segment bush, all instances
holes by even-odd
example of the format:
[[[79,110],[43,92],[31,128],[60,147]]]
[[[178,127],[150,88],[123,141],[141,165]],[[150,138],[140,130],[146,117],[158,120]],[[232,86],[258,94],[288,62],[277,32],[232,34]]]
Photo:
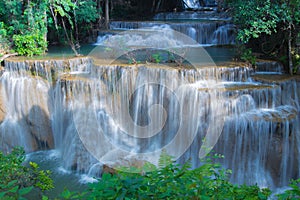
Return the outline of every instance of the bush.
[[[0,22],[0,56],[8,52],[9,50],[9,42],[7,38],[7,32],[5,28],[5,26],[3,22]]]
[[[261,189],[257,186],[239,186],[232,184],[228,181],[228,171],[221,169],[220,165],[212,164],[210,160],[200,167],[190,171],[190,163],[188,162],[181,167],[174,162],[172,162],[170,157],[165,154],[163,154],[160,159],[158,168],[152,165],[146,164],[142,169],[132,168],[120,168],[116,174],[104,174],[98,183],[93,183],[89,185],[89,191],[83,194],[77,195],[69,191],[65,191],[63,197],[70,199],[78,199],[79,197],[83,199],[167,199],[233,199],[242,200],[247,199],[256,200],[266,200],[270,194],[270,190],[266,189]]]
[[[300,199],[300,179],[296,180],[291,181],[291,184],[289,185],[291,189],[287,190],[283,193],[278,195],[278,199],[281,200],[295,200]]]
[[[244,185],[238,186],[229,182],[228,177],[230,170],[223,170],[219,164],[213,164],[209,158],[201,167],[191,170],[189,161],[181,166],[172,161],[171,157],[164,153],[160,157],[158,168],[151,164],[147,163],[141,168],[136,168],[120,167],[115,174],[105,173],[97,183],[90,184],[88,190],[82,193],[74,191],[64,190],[57,199],[92,199],[96,200],[107,199],[207,199],[262,200],[267,200],[271,193],[269,189],[261,189],[256,185],[248,186]],[[22,165],[25,159],[25,151],[21,148],[17,147],[9,154],[5,155],[0,151],[0,199],[25,199],[26,195],[36,188],[42,191],[52,189],[53,187],[53,181],[49,178],[50,172],[41,170],[36,163],[31,162],[29,167]],[[300,198],[300,186],[299,188],[300,179],[291,182],[290,189],[281,194],[277,195],[279,200],[291,200]],[[49,197],[43,196],[42,199],[45,200]],[[219,158],[221,156],[215,155]]]
[[[38,164],[31,162],[29,167],[22,165],[25,159],[25,151],[19,147],[15,147],[10,154],[5,155],[0,151],[0,199],[25,199],[23,196],[31,192],[35,188],[42,190],[40,191],[48,190],[53,188],[53,182],[50,177],[50,171],[39,170]]]
[[[47,42],[46,42],[43,34],[38,31],[34,32],[36,33],[32,33],[21,35],[22,34],[15,35],[14,34],[13,39],[15,47],[15,51],[20,55],[31,56],[35,55],[39,55],[44,54],[47,48]]]

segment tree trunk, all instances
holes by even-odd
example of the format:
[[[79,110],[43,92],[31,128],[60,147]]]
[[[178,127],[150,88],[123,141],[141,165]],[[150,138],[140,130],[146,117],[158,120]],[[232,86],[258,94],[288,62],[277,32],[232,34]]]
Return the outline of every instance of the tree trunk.
[[[17,53],[14,53],[10,54],[6,54],[1,57],[0,58],[0,63],[9,57],[13,56],[17,56],[19,54]]]
[[[152,8],[151,9],[151,13],[154,13],[155,11],[156,0],[153,0]]]
[[[75,29],[75,35],[76,33],[75,38],[76,36],[75,42],[75,46],[76,48],[80,48],[79,39],[79,34],[78,27],[77,18],[76,9],[73,10],[74,18],[74,23],[75,21],[74,25]],[[77,1],[77,0],[75,2],[76,7],[78,2]]]
[[[48,21],[47,16],[47,12],[45,8],[44,13],[44,21],[46,29],[47,29],[47,19]],[[44,40],[47,44],[47,32],[49,31],[45,31],[44,35],[43,38],[44,36]]]
[[[62,22],[63,28],[69,44],[71,47],[71,48],[75,54],[76,58],[77,57],[81,55],[77,52],[76,47],[73,41],[72,32],[70,33],[70,37],[69,37],[65,24],[64,20],[62,17]]]
[[[199,3],[201,7],[205,7],[206,5],[205,6],[205,1],[203,0],[199,0]]]
[[[58,21],[54,11],[54,9],[52,5],[52,3],[50,3],[50,11],[54,21],[54,24],[57,31],[58,29]]]
[[[106,29],[109,29],[109,0],[105,0],[105,25]]]
[[[157,13],[159,11],[162,1],[163,0],[158,0],[158,2],[156,6],[155,12]]]
[[[292,50],[292,27],[291,23],[289,23],[288,30],[288,60],[289,72],[291,76],[293,73],[293,67],[292,56],[292,52],[291,54]]]

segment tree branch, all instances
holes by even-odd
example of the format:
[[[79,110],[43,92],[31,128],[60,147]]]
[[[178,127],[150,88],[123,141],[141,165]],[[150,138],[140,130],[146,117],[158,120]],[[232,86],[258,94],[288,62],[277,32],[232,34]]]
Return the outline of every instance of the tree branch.
[[[1,57],[0,58],[0,62],[1,62],[8,58],[9,57],[18,55],[18,53],[14,53],[10,54],[6,54]]]

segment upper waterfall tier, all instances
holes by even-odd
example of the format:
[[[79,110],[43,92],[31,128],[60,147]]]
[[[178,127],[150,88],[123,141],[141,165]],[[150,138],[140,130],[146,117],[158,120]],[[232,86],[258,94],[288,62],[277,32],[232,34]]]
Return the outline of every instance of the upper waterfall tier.
[[[218,5],[216,4],[218,3],[214,0],[203,0],[204,5],[201,5],[199,0],[184,0],[185,6],[187,8],[192,8],[196,9],[200,8],[204,6],[208,6],[209,7]]]
[[[255,71],[259,73],[282,73],[284,72],[284,68],[282,64],[278,62],[274,61],[258,60],[256,63]]]
[[[124,30],[137,29],[148,28],[152,27],[155,31],[155,27],[160,27],[169,28],[179,32],[185,34],[194,40],[201,45],[216,45],[235,44],[235,26],[226,22],[218,21],[206,21],[198,22],[200,21],[191,22],[185,23],[187,22],[161,22],[155,21],[143,22],[137,21],[133,22],[125,21],[112,21],[110,24],[110,28],[114,30],[118,30],[119,29]]]
[[[233,18],[226,13],[219,13],[215,11],[185,11],[183,12],[167,12],[159,13],[154,16],[154,20],[164,21],[167,20],[173,21],[176,20],[201,20],[220,21],[231,21],[232,19]]]

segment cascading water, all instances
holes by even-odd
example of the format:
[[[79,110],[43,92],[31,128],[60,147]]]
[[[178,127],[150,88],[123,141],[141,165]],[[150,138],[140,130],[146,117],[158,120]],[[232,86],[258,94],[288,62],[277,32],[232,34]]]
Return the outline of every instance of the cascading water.
[[[120,30],[118,29],[125,30],[145,28],[156,27],[160,26],[174,30],[190,36],[201,45],[216,45],[235,44],[235,29],[234,25],[221,22],[214,22],[216,21],[210,22],[187,23],[173,22],[168,23],[154,22],[130,22],[118,21],[114,21],[110,23],[111,29]],[[103,39],[103,36],[99,37]]]
[[[158,26],[163,27],[167,27],[174,30],[190,36],[192,38],[198,43],[203,46],[214,45],[222,45],[235,44],[235,39],[236,27],[232,24],[231,19],[227,14],[223,13],[219,13],[213,10],[211,11],[192,12],[190,11],[181,12],[159,13],[153,17],[155,21],[110,21],[110,28],[114,31],[149,28],[154,28]],[[108,37],[108,33],[99,35],[98,39],[96,44],[100,44]],[[199,4],[198,1],[187,1],[186,4],[196,5]],[[207,5],[210,3],[206,1]],[[112,35],[113,33],[109,34]]]
[[[188,8],[199,8],[200,6],[200,4],[198,0],[194,1],[196,0],[189,0],[185,1],[185,6]]]
[[[52,108],[48,106],[49,100],[48,92],[50,88],[50,83],[46,80],[39,77],[35,78],[31,75],[31,71],[27,69],[25,63],[19,63],[16,66],[13,62],[6,64],[6,71],[2,74],[1,81],[1,96],[3,116],[2,116],[0,128],[1,135],[0,139],[1,149],[6,152],[10,150],[14,146],[23,146],[27,152],[34,151],[40,149],[54,148],[53,137],[51,128],[50,115],[49,111]],[[34,68],[33,72],[37,72]]]
[[[82,173],[100,174],[101,165],[97,159],[107,164],[133,164],[141,160],[156,163],[155,156],[151,157],[146,155],[135,156],[139,153],[146,153],[165,146],[172,141],[175,132],[182,128],[185,134],[175,144],[177,148],[166,148],[169,154],[177,155],[176,151],[182,151],[189,144],[186,150],[179,160],[183,161],[192,158],[194,168],[199,165],[198,154],[204,137],[213,118],[212,113],[219,113],[214,109],[221,110],[213,104],[221,106],[225,113],[226,118],[221,136],[213,150],[226,156],[221,162],[224,166],[233,169],[231,180],[237,183],[258,184],[262,186],[277,186],[286,185],[289,179],[299,176],[299,162],[298,158],[299,146],[299,83],[298,79],[284,80],[278,84],[271,83],[260,74],[255,75],[251,78],[260,82],[240,82],[248,79],[252,69],[246,67],[224,68],[179,69],[164,67],[153,67],[145,65],[128,67],[115,65],[109,66],[94,65],[91,60],[87,59],[67,66],[65,62],[55,62],[62,69],[68,69],[66,74],[61,70],[55,80],[51,74],[48,79],[37,76],[32,76],[27,63],[14,61],[6,62],[6,69],[1,79],[5,105],[5,116],[1,124],[1,150],[8,150],[15,145],[24,145],[27,151],[53,147],[53,136],[55,143],[55,148],[61,152],[65,168],[76,170]],[[149,138],[133,139],[134,135],[140,133],[127,122],[128,117],[141,126],[152,124],[152,128],[143,130],[150,136],[151,132],[146,132],[154,127],[163,127],[157,136]],[[163,106],[166,113],[151,111],[147,114],[149,108],[156,104]],[[206,82],[217,78],[223,86],[219,87],[219,83]],[[39,115],[34,114],[30,117],[30,110],[36,110],[40,111]],[[99,126],[107,134],[98,136]],[[37,71],[43,71],[40,66],[45,66],[45,62],[41,61]],[[48,124],[39,123],[47,116]],[[34,134],[30,127],[39,127]],[[53,67],[52,70],[43,70],[53,74]],[[124,134],[131,131],[132,136]],[[91,149],[97,150],[90,155]],[[37,145],[38,141],[45,146]],[[212,95],[220,98],[212,99]],[[153,84],[142,85],[149,82]],[[129,109],[128,113],[123,109]],[[18,99],[24,100],[19,103]]]
[[[256,69],[258,72],[259,74],[259,72],[264,73],[273,73],[273,74],[275,73],[280,74],[284,72],[284,68],[282,64],[274,61],[257,61],[256,64]]]
[[[186,8],[192,8],[197,9],[203,7],[200,5],[200,1],[198,0],[184,0]],[[216,1],[214,0],[205,0],[203,1],[205,5],[206,6],[216,6]]]
[[[154,16],[154,20],[159,21],[173,22],[177,20],[178,21],[182,21],[186,20],[186,23],[190,23],[194,21],[196,22],[204,21],[222,21],[229,22],[233,19],[225,13],[219,13],[215,11],[207,11],[203,12],[197,11],[185,11],[183,12],[175,12],[159,13]]]
[[[274,187],[286,185],[289,179],[300,177],[300,161],[299,157],[300,147],[299,106],[300,86],[299,77],[291,77],[281,74],[282,66],[271,62],[261,62],[255,70],[243,64],[237,63],[220,66],[203,65],[196,67],[183,68],[184,61],[178,62],[181,58],[202,58],[200,53],[196,50],[201,45],[191,45],[187,40],[181,41],[168,32],[171,26],[155,22],[150,26],[157,25],[162,29],[157,35],[153,34],[156,29],[142,29],[133,34],[116,35],[107,37],[112,42],[112,47],[106,46],[104,50],[114,55],[116,62],[108,62],[104,59],[81,58],[66,60],[36,61],[23,61],[11,60],[5,62],[5,70],[1,77],[1,110],[0,138],[1,150],[8,151],[15,145],[24,146],[27,152],[51,148],[55,148],[61,155],[65,169],[99,176],[103,163],[109,165],[140,165],[147,161],[155,164],[162,148],[181,162],[191,159],[193,168],[200,165],[199,156],[205,156],[207,150],[214,146],[214,151],[224,155],[225,159],[218,161],[234,171],[231,177],[232,182]],[[214,42],[211,36],[227,43],[230,36],[222,37],[223,25],[229,30],[231,25],[223,22],[217,26],[218,22],[189,26],[189,35],[198,38],[199,27],[215,26],[210,35],[203,37],[204,44],[213,43],[218,44],[222,42]],[[143,53],[152,63],[136,64],[140,61],[134,55],[135,51],[119,53],[113,47],[126,50],[129,46],[139,46],[138,52]],[[126,25],[135,28],[149,25],[135,22]],[[148,49],[147,45],[158,48],[163,55]],[[161,61],[170,62],[172,67],[153,63]],[[179,22],[172,25],[178,28],[183,27]],[[121,64],[116,61],[125,58],[126,63]],[[119,38],[122,42],[114,43],[113,38]],[[129,66],[128,61],[137,63]],[[147,33],[151,33],[150,37],[144,37]],[[172,57],[175,51],[178,58]],[[272,73],[266,73],[272,67]],[[164,52],[168,47],[170,52]],[[187,53],[194,53],[191,57]]]

